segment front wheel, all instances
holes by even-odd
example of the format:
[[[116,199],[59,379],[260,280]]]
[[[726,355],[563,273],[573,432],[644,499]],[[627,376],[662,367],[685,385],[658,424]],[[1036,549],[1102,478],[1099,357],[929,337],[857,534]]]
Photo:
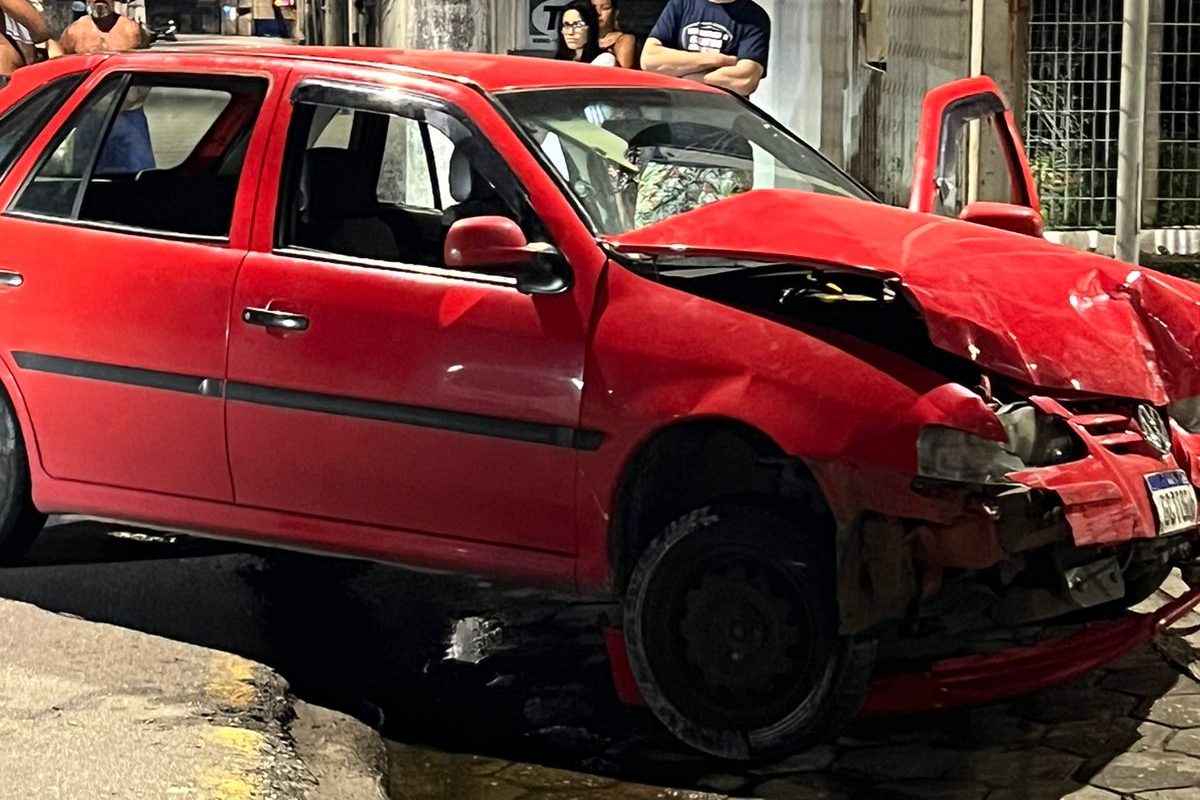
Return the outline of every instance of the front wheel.
[[[22,435],[14,414],[6,399],[0,397],[0,566],[18,563],[46,522],[46,516],[37,511],[32,502],[30,478],[27,456]]]
[[[753,506],[717,505],[692,511],[666,528],[639,559],[627,590],[624,614],[625,637],[632,671],[647,705],[677,738],[700,751],[728,759],[753,759],[797,750],[825,738],[852,715],[866,694],[875,650],[839,635],[832,533],[807,529],[769,510]]]

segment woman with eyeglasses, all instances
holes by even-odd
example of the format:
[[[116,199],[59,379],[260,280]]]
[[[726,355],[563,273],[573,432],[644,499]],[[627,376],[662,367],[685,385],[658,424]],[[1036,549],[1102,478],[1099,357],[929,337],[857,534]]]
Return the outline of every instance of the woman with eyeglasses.
[[[601,66],[618,66],[617,58],[610,52],[604,52],[599,44],[600,28],[599,17],[595,8],[590,0],[573,0],[563,8],[560,18],[558,45],[555,59],[589,63]]]

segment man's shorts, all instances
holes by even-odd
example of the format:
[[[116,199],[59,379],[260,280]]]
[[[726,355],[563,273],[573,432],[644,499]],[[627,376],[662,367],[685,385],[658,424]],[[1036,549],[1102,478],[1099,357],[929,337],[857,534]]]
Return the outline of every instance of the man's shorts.
[[[662,220],[729,197],[753,189],[753,174],[749,171],[723,167],[704,167],[650,162],[645,165],[640,174],[635,211],[635,227],[640,228]]]

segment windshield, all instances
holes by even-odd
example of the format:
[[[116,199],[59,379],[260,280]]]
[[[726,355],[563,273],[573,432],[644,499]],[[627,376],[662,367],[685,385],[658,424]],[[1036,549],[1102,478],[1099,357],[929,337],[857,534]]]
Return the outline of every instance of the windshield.
[[[618,234],[646,226],[735,194],[756,189],[788,189],[870,200],[870,195],[813,149],[732,96],[721,93],[681,90],[607,88],[524,91],[501,94],[500,99],[537,144],[603,234]]]

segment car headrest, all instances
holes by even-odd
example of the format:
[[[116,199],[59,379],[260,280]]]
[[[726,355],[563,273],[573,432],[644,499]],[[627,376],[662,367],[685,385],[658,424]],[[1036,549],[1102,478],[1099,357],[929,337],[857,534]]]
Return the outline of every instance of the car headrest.
[[[307,216],[310,220],[329,219],[365,218],[375,216],[377,212],[377,198],[376,187],[366,166],[356,153],[338,148],[312,148],[306,155]]]
[[[491,185],[473,166],[464,150],[460,148],[455,150],[451,158],[449,168],[449,185],[450,195],[456,203],[463,203],[472,200],[482,200],[494,197],[496,193]]]

